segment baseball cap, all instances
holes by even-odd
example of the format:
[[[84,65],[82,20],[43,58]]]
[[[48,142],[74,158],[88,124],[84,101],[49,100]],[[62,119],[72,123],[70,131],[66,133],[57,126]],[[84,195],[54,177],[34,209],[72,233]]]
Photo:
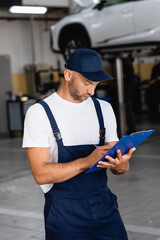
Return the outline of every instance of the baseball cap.
[[[78,72],[83,76],[89,80],[95,82],[100,82],[106,80],[110,80],[114,79],[107,73],[103,71],[100,55],[95,51],[91,49],[85,48],[81,48],[79,49],[74,51],[68,58],[65,64],[65,67],[70,70],[72,70]]]

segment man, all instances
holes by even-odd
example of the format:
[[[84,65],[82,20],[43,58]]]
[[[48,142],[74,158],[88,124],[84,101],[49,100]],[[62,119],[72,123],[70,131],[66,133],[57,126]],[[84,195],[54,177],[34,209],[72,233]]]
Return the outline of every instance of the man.
[[[110,168],[114,174],[122,174],[128,171],[129,166],[128,162],[135,148],[130,149],[128,153],[122,156],[118,149],[116,159],[106,156],[106,162],[99,162],[97,166],[103,169],[86,175],[85,171],[89,168],[118,141],[116,130],[116,120],[112,109],[109,103],[91,97],[94,93],[95,89],[99,82],[113,78],[103,71],[100,57],[98,53],[92,50],[84,48],[75,51],[66,61],[64,75],[64,81],[58,91],[45,99],[45,100],[35,104],[28,110],[25,121],[23,145],[26,149],[33,175],[37,183],[40,184],[45,194],[45,201],[44,214],[45,222],[46,240],[68,240],[72,239],[81,240],[127,240],[127,235],[119,213],[117,204],[116,197],[110,190],[107,185],[106,168]]]

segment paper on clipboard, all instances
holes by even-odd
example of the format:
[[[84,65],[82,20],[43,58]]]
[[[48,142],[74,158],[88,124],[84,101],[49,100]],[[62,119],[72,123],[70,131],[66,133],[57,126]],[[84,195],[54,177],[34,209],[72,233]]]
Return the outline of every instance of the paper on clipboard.
[[[100,170],[103,168],[97,167],[97,163],[100,161],[107,161],[107,159],[105,159],[105,156],[108,155],[115,159],[116,155],[116,152],[119,148],[121,151],[122,155],[123,155],[128,152],[129,149],[133,147],[136,147],[144,141],[148,136],[152,134],[155,130],[149,130],[145,131],[142,131],[138,132],[128,135],[124,136],[108,151],[92,166],[85,172],[88,173]]]

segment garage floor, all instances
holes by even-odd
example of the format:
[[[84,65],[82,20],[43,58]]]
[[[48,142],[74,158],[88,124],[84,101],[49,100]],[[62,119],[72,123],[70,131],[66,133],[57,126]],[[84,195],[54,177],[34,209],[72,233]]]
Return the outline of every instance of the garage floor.
[[[138,147],[130,163],[130,171],[126,174],[122,176],[115,176],[109,173],[109,185],[113,192],[117,194],[119,202],[120,211],[128,232],[129,240],[160,240],[160,129],[160,123],[150,123],[147,118],[138,119],[137,129],[139,130],[156,128],[158,130],[153,134]],[[40,188],[35,183],[30,171],[28,161],[24,150],[21,149],[21,138],[16,138],[12,139],[1,139],[0,142],[0,240],[24,240],[35,239],[40,240],[44,239],[44,232],[43,217],[42,213],[43,209],[43,202],[44,198]]]

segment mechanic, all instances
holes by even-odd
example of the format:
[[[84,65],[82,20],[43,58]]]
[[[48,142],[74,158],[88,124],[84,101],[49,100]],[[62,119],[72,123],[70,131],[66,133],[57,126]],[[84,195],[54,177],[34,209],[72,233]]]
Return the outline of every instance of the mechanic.
[[[80,240],[127,240],[127,234],[118,209],[117,198],[110,190],[107,185],[107,180],[106,169],[108,168],[115,174],[123,174],[129,170],[129,160],[136,148],[131,148],[123,157],[118,149],[116,159],[106,156],[107,162],[99,162],[97,166],[103,169],[88,174],[84,172],[89,168],[118,141],[115,116],[111,106],[108,102],[96,99],[91,97],[94,93],[95,89],[99,82],[113,79],[110,75],[103,71],[100,56],[96,51],[86,48],[82,48],[73,52],[66,62],[64,73],[64,81],[58,90],[48,97],[30,107],[26,114],[23,141],[23,147],[26,149],[32,172],[36,182],[42,187],[45,195],[45,200],[44,213],[46,240],[69,240],[73,239]]]

